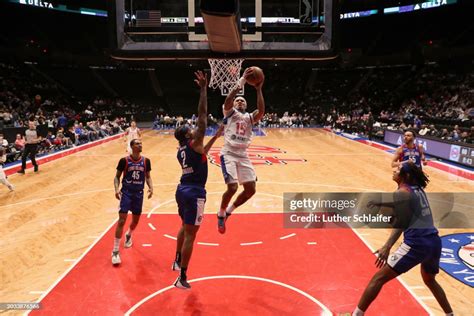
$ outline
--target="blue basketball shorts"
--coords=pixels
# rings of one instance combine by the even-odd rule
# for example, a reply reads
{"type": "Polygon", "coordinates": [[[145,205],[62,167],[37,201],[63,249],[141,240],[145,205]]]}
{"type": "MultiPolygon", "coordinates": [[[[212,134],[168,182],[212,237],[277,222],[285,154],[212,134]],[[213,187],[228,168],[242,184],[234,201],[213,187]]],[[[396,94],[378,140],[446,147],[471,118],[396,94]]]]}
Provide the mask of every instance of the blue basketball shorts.
{"type": "Polygon", "coordinates": [[[142,208],[144,196],[143,190],[139,191],[138,191],[121,190],[122,196],[120,202],[120,208],[119,213],[128,213],[128,211],[130,211],[135,215],[140,215],[142,212],[142,208]]]}
{"type": "Polygon", "coordinates": [[[442,246],[440,237],[437,235],[430,235],[432,236],[421,237],[416,240],[411,240],[407,243],[406,239],[395,252],[389,256],[387,263],[393,270],[399,274],[405,273],[420,263],[424,271],[430,274],[437,274],[439,271],[439,265],[442,246]]]}
{"type": "Polygon", "coordinates": [[[204,210],[206,199],[206,190],[203,188],[198,186],[184,185],[179,184],[177,188],[176,193],[176,201],[178,205],[178,210],[179,214],[184,224],[200,226],[203,220],[204,210]]]}

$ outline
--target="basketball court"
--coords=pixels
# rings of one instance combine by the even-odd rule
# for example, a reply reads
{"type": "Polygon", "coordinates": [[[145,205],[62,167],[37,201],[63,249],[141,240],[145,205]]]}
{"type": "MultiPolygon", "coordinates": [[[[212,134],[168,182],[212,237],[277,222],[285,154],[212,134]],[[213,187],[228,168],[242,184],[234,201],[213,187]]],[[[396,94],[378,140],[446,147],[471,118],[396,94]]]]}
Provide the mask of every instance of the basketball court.
{"type": "MultiPolygon", "coordinates": [[[[388,229],[360,229],[288,228],[284,226],[283,195],[287,192],[392,192],[396,189],[390,166],[393,148],[374,142],[317,128],[285,129],[262,129],[253,139],[249,154],[258,174],[257,193],[230,218],[224,236],[217,232],[216,215],[225,186],[219,164],[218,154],[224,140],[219,139],[209,154],[209,173],[204,221],[198,234],[188,273],[192,289],[186,292],[172,286],[178,274],[170,269],[175,253],[176,235],[180,225],[174,194],[182,171],[176,159],[177,142],[170,131],[145,130],[143,137],[143,155],[151,159],[154,197],[144,202],[144,213],[133,237],[134,247],[121,250],[122,264],[112,267],[111,254],[118,207],[114,194],[113,181],[119,159],[125,156],[125,143],[120,139],[112,138],[44,158],[36,175],[28,169],[26,175],[15,175],[18,165],[6,171],[16,188],[14,193],[0,192],[1,297],[4,302],[39,302],[42,308],[30,314],[59,315],[224,315],[349,315],[354,309],[369,280],[376,271],[374,251],[384,244],[390,233],[388,229]]],[[[231,7],[222,7],[214,1],[204,1],[182,0],[182,11],[178,12],[164,4],[159,9],[149,8],[145,15],[161,22],[146,26],[132,0],[110,0],[108,15],[112,57],[125,62],[136,61],[154,66],[156,62],[185,61],[192,67],[207,68],[219,80],[210,84],[225,96],[239,79],[244,68],[266,62],[329,62],[337,58],[336,37],[337,1],[281,1],[279,17],[271,16],[275,8],[267,0],[235,1],[231,7]]],[[[366,315],[444,315],[432,294],[424,285],[418,269],[413,269],[385,286],[366,315]]],[[[426,192],[474,192],[474,171],[431,161],[425,169],[431,180],[426,192]]],[[[438,278],[452,305],[456,315],[472,315],[473,292],[468,269],[458,272],[468,275],[463,283],[441,270],[438,278]]],[[[474,238],[474,230],[440,229],[440,235],[463,233],[474,238]]],[[[248,100],[250,112],[255,108],[253,94],[248,100]]],[[[463,252],[472,251],[463,244],[463,252]]],[[[21,313],[7,310],[8,315],[21,313]]],[[[447,256],[453,251],[443,249],[447,256]]],[[[448,258],[447,263],[458,264],[448,258]]]]}
{"type": "MultiPolygon", "coordinates": [[[[383,244],[389,233],[386,229],[284,229],[282,210],[283,192],[336,192],[393,191],[395,186],[391,179],[390,154],[380,149],[336,135],[322,129],[267,129],[264,136],[254,138],[252,150],[258,159],[272,158],[271,163],[256,164],[258,179],[257,194],[231,218],[225,236],[217,232],[215,216],[224,187],[220,167],[210,165],[205,216],[188,273],[192,286],[192,291],[177,290],[172,285],[177,275],[171,269],[179,220],[174,199],[174,193],[181,171],[175,157],[176,144],[173,136],[146,130],[143,139],[144,155],[151,159],[155,196],[144,203],[144,213],[134,236],[134,246],[129,249],[122,249],[122,265],[113,268],[110,259],[118,203],[113,194],[113,179],[117,162],[124,154],[124,143],[120,140],[113,140],[43,164],[38,174],[11,175],[10,179],[18,187],[14,193],[1,192],[2,262],[2,297],[7,301],[42,302],[42,309],[31,312],[51,315],[76,314],[144,314],[157,313],[167,315],[213,314],[250,315],[258,313],[266,315],[337,315],[352,311],[368,281],[376,270],[372,251],[383,244]]],[[[442,315],[438,305],[422,281],[417,268],[385,286],[367,315],[396,315],[401,305],[409,315],[442,315]]],[[[463,177],[428,166],[427,171],[432,180],[428,188],[429,192],[473,192],[473,182],[463,177]]],[[[439,279],[458,315],[469,315],[473,289],[441,271],[439,279]]],[[[441,236],[458,231],[441,230],[441,236]]],[[[219,138],[216,148],[223,144],[219,138]]]]}

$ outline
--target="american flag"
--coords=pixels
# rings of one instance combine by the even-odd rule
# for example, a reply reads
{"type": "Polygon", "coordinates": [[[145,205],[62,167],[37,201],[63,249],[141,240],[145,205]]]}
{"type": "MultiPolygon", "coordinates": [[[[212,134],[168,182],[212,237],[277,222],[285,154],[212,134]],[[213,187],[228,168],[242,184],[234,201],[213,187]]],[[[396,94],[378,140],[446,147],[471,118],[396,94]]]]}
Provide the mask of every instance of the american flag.
{"type": "Polygon", "coordinates": [[[161,11],[157,10],[137,10],[136,13],[136,27],[160,27],[161,25],[161,11]]]}

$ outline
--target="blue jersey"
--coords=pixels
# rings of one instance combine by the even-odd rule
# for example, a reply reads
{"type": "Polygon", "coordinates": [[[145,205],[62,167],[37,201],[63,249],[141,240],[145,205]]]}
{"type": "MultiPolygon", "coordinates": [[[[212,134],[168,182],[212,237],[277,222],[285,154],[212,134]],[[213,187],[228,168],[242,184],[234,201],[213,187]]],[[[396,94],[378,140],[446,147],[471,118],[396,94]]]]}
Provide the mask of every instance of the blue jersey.
{"type": "Polygon", "coordinates": [[[405,144],[403,144],[401,148],[402,148],[402,152],[400,155],[400,161],[412,161],[417,167],[422,168],[421,159],[421,154],[418,145],[414,144],[414,148],[410,148],[405,144]]]}
{"type": "Polygon", "coordinates": [[[424,237],[430,236],[439,234],[434,225],[432,213],[426,194],[422,188],[418,186],[404,186],[410,191],[410,208],[412,213],[409,225],[404,231],[404,239],[406,244],[415,244],[424,237]]]}
{"type": "Polygon", "coordinates": [[[177,154],[177,159],[181,166],[182,170],[182,174],[180,182],[183,185],[190,185],[199,186],[204,188],[207,181],[208,173],[208,169],[207,158],[205,154],[201,154],[196,152],[191,146],[192,141],[188,141],[185,145],[179,147],[177,154]]]}
{"type": "Polygon", "coordinates": [[[151,168],[149,159],[142,156],[139,160],[135,161],[131,156],[127,156],[129,157],[122,158],[117,169],[118,170],[123,172],[122,186],[122,190],[133,191],[142,191],[144,188],[146,173],[150,171],[151,168]]]}

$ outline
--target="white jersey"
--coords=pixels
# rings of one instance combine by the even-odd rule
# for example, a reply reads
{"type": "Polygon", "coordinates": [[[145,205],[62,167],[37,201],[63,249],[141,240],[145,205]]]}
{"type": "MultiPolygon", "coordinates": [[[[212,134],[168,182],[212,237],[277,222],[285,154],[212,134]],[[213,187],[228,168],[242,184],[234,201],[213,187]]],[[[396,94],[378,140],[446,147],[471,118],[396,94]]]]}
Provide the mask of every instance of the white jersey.
{"type": "Polygon", "coordinates": [[[132,141],[134,139],[139,139],[139,128],[137,127],[133,129],[130,126],[128,129],[128,134],[127,136],[128,142],[132,141]]]}
{"type": "Polygon", "coordinates": [[[224,145],[222,149],[222,153],[231,153],[237,155],[243,156],[247,156],[247,149],[251,143],[252,135],[252,128],[254,123],[253,119],[252,114],[247,112],[243,113],[240,112],[235,109],[231,109],[230,111],[224,111],[224,141],[225,139],[224,145]]]}

